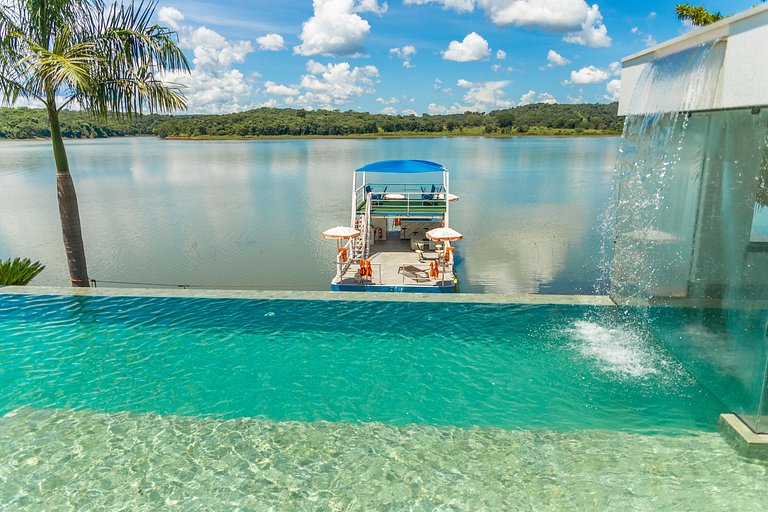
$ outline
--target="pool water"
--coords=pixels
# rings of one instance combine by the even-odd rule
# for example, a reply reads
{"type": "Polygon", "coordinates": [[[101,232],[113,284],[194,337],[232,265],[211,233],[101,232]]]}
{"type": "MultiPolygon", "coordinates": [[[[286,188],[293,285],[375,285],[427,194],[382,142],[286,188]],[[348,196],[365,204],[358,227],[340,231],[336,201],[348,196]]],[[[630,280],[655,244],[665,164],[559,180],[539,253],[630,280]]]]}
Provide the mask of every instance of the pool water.
{"type": "Polygon", "coordinates": [[[550,305],[123,297],[0,295],[0,508],[25,509],[152,509],[176,506],[181,510],[262,509],[569,510],[596,508],[657,510],[683,503],[699,503],[698,510],[716,510],[735,501],[746,511],[766,498],[757,481],[766,476],[766,466],[741,460],[713,430],[723,406],[618,308],[550,305]]]}

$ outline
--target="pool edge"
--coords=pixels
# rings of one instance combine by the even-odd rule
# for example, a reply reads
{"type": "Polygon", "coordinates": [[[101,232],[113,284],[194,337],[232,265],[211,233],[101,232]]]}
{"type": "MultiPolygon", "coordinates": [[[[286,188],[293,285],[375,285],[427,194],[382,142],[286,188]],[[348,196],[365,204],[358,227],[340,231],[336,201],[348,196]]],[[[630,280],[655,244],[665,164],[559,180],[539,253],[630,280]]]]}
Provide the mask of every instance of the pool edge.
{"type": "Polygon", "coordinates": [[[131,288],[80,288],[37,286],[0,286],[0,294],[35,295],[92,296],[167,297],[239,299],[319,300],[340,301],[436,302],[453,303],[517,304],[615,306],[614,302],[606,295],[558,295],[536,294],[472,294],[468,293],[452,294],[370,292],[295,291],[267,290],[167,289],[131,288]]]}
{"type": "Polygon", "coordinates": [[[768,460],[768,434],[760,434],[755,432],[735,414],[721,414],[718,421],[718,430],[725,440],[741,455],[751,459],[768,460]]]}

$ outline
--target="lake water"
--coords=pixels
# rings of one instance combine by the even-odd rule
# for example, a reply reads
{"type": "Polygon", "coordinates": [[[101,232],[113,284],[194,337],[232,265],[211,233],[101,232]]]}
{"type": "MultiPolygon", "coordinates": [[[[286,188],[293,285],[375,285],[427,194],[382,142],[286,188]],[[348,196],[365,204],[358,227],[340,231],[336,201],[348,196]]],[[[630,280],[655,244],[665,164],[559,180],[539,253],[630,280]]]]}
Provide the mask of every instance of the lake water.
{"type": "MultiPolygon", "coordinates": [[[[461,197],[451,211],[451,226],[466,235],[456,251],[461,291],[504,293],[594,293],[598,284],[600,254],[604,241],[598,229],[598,218],[608,205],[618,138],[458,138],[346,140],[170,141],[148,138],[68,141],[67,148],[76,185],[91,277],[107,285],[106,281],[272,289],[327,290],[334,271],[335,243],[319,237],[324,229],[348,222],[352,169],[376,160],[409,158],[433,160],[444,164],[451,173],[451,190],[461,197]]],[[[48,141],[2,141],[0,149],[0,259],[19,256],[42,261],[47,269],[32,282],[39,285],[69,285],[58,217],[52,152],[48,141]]]]}

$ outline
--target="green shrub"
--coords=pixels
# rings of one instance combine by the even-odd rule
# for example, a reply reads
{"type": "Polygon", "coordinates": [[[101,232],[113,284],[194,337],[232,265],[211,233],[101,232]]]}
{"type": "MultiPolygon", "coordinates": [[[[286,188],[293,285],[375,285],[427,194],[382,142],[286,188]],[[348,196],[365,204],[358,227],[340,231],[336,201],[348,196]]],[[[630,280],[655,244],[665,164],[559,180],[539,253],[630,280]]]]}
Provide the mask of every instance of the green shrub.
{"type": "Polygon", "coordinates": [[[46,267],[39,262],[32,262],[29,258],[22,259],[17,257],[13,260],[9,259],[6,261],[0,261],[0,286],[26,285],[46,267]]]}

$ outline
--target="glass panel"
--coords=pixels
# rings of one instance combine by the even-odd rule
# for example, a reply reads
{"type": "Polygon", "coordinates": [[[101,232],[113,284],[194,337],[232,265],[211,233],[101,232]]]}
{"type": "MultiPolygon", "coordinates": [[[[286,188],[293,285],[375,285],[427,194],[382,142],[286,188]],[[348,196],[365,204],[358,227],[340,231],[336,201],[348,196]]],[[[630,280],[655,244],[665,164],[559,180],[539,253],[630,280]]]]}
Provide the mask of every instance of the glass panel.
{"type": "Polygon", "coordinates": [[[694,377],[724,402],[725,411],[736,413],[756,431],[768,431],[768,402],[766,384],[768,297],[768,250],[766,223],[763,189],[766,161],[767,110],[749,109],[736,111],[698,112],[688,116],[668,114],[629,119],[619,169],[620,173],[615,236],[615,256],[611,276],[611,292],[615,300],[649,305],[647,318],[656,337],[684,364],[694,377]]]}

